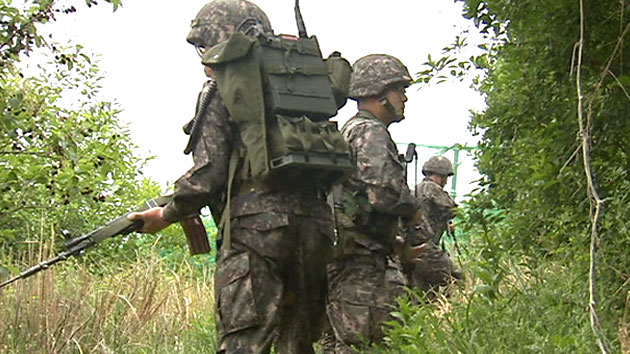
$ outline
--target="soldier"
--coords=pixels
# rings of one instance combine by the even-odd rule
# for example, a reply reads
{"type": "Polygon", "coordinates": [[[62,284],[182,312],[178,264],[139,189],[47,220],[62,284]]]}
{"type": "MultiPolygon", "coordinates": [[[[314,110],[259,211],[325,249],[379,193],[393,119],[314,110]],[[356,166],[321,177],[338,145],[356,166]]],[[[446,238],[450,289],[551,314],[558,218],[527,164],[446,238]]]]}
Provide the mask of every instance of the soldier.
{"type": "Polygon", "coordinates": [[[422,172],[425,177],[423,181],[417,185],[416,192],[418,203],[425,218],[424,222],[415,225],[407,241],[415,245],[422,244],[426,245],[419,256],[420,261],[414,264],[406,273],[410,285],[419,288],[431,297],[435,295],[435,291],[441,286],[446,286],[454,280],[462,279],[462,273],[453,263],[448,254],[439,248],[442,235],[448,228],[453,233],[452,219],[457,205],[448,193],[443,190],[449,177],[454,173],[452,164],[448,159],[442,156],[433,156],[423,164],[422,172]]]}
{"type": "Polygon", "coordinates": [[[403,164],[398,157],[398,152],[387,128],[392,123],[403,120],[406,98],[405,91],[412,79],[406,67],[396,58],[389,55],[375,54],[360,58],[353,66],[349,97],[357,101],[359,112],[344,125],[342,132],[350,147],[352,159],[356,166],[351,177],[339,187],[335,188],[334,197],[338,236],[334,259],[328,267],[330,288],[327,311],[331,327],[336,337],[332,346],[328,337],[324,339],[328,352],[343,353],[355,353],[352,348],[380,341],[383,336],[381,325],[388,317],[394,297],[402,289],[391,289],[391,284],[404,284],[404,279],[399,268],[392,259],[399,220],[403,218],[408,222],[416,215],[417,205],[405,181],[403,164]]]}
{"type": "MultiPolygon", "coordinates": [[[[163,208],[154,208],[142,213],[133,214],[131,218],[144,220],[143,232],[156,232],[171,223],[197,213],[203,206],[210,206],[214,219],[219,221],[228,205],[230,226],[220,230],[225,235],[227,230],[232,244],[220,248],[215,277],[216,321],[219,353],[269,353],[273,345],[278,353],[313,353],[312,343],[319,338],[325,319],[326,265],[332,245],[333,229],[331,213],[322,190],[308,180],[300,181],[277,188],[249,180],[243,159],[239,159],[231,188],[231,199],[227,196],[230,162],[234,149],[245,149],[237,126],[230,118],[230,114],[218,92],[214,92],[199,121],[193,124],[191,136],[198,136],[191,146],[195,163],[193,168],[176,181],[173,200],[163,208]]],[[[204,6],[193,21],[187,39],[201,54],[209,48],[227,39],[238,26],[253,19],[266,31],[271,32],[271,26],[265,13],[254,4],[245,0],[214,0],[204,6]]],[[[205,67],[206,74],[213,75],[211,67],[205,67]]]]}

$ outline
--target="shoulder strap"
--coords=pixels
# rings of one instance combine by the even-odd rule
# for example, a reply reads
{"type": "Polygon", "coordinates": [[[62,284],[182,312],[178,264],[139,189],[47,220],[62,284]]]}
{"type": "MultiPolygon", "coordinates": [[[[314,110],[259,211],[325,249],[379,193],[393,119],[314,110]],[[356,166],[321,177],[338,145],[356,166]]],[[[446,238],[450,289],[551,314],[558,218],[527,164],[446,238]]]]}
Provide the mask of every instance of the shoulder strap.
{"type": "Polygon", "coordinates": [[[230,159],[228,170],[227,191],[226,204],[220,219],[219,225],[222,235],[222,247],[226,247],[226,250],[229,250],[231,243],[231,198],[232,186],[236,172],[237,167],[240,159],[240,148],[235,147],[232,152],[230,159]]]}
{"type": "Polygon", "coordinates": [[[247,147],[246,152],[251,170],[253,175],[260,175],[269,171],[269,152],[266,145],[267,137],[263,84],[259,66],[260,58],[259,43],[257,39],[249,37],[239,32],[235,32],[225,41],[210,49],[204,55],[202,63],[212,64],[218,85],[218,90],[231,117],[238,127],[242,140],[247,147]]]}

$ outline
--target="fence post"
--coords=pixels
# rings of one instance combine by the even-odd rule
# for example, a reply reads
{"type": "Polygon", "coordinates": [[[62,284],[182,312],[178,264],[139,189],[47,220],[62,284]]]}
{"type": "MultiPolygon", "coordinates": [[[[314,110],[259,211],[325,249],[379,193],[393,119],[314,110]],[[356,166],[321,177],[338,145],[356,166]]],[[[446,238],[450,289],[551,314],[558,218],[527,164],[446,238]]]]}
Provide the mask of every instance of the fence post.
{"type": "Polygon", "coordinates": [[[454,170],[454,174],[452,178],[451,193],[452,198],[455,199],[457,194],[456,190],[457,178],[457,173],[459,156],[460,148],[457,144],[453,148],[454,153],[453,166],[454,170]]]}

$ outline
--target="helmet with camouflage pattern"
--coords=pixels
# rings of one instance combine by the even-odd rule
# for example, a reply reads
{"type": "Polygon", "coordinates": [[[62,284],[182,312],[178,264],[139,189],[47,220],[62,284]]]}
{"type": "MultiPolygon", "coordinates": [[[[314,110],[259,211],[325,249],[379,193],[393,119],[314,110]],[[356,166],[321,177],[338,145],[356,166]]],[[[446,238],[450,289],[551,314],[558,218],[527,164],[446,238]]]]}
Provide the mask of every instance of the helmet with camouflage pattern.
{"type": "Polygon", "coordinates": [[[358,59],[353,66],[353,71],[350,82],[349,97],[355,100],[362,97],[376,96],[384,92],[390,86],[400,84],[407,86],[411,83],[412,79],[408,70],[402,62],[393,56],[385,54],[371,54],[358,59]]]}
{"type": "Polygon", "coordinates": [[[426,161],[422,167],[422,171],[423,175],[427,176],[430,174],[436,174],[444,176],[450,176],[454,175],[454,172],[452,164],[447,157],[440,156],[433,156],[426,161]]]}
{"type": "Polygon", "coordinates": [[[187,41],[192,44],[202,53],[206,49],[226,40],[237,28],[245,19],[253,19],[260,23],[266,32],[271,32],[272,30],[270,22],[267,16],[257,5],[245,0],[213,0],[203,6],[195,18],[191,23],[191,29],[187,37],[187,41]]]}

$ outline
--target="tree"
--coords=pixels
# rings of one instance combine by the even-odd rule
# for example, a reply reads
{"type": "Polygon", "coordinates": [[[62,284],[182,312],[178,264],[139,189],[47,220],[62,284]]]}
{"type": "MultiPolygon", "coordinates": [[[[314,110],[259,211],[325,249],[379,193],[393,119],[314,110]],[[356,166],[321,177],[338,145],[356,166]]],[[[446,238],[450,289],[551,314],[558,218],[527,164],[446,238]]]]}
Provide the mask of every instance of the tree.
{"type": "Polygon", "coordinates": [[[477,166],[484,175],[482,192],[474,200],[477,205],[498,206],[505,211],[506,220],[502,243],[512,252],[520,252],[536,262],[546,258],[567,266],[583,278],[590,272],[591,287],[584,286],[583,305],[591,307],[593,329],[602,351],[606,352],[607,343],[618,346],[617,326],[621,318],[619,312],[627,306],[622,284],[630,277],[630,264],[627,257],[629,209],[627,203],[630,181],[628,174],[630,158],[625,136],[630,129],[630,122],[627,118],[630,82],[629,48],[623,44],[629,39],[630,11],[627,1],[556,1],[552,2],[492,0],[466,0],[466,17],[474,19],[481,30],[495,34],[501,42],[489,52],[488,75],[478,88],[487,96],[487,111],[474,114],[469,126],[482,135],[481,150],[477,157],[477,166]],[[602,323],[597,322],[596,307],[603,311],[602,323]],[[596,305],[599,298],[604,305],[596,305]],[[603,205],[607,212],[602,214],[603,205]]]}
{"type": "MultiPolygon", "coordinates": [[[[37,26],[54,19],[54,14],[76,12],[74,6],[57,10],[55,1],[42,1],[25,4],[26,9],[16,9],[2,0],[0,10],[5,25],[0,33],[0,116],[0,226],[0,248],[6,251],[20,251],[24,241],[59,235],[60,229],[67,229],[76,236],[100,225],[159,192],[155,183],[143,179],[140,171],[143,161],[134,156],[134,146],[126,129],[118,120],[119,109],[115,104],[100,100],[99,93],[101,76],[96,61],[86,54],[80,45],[66,48],[45,41],[37,30],[37,26]],[[38,73],[31,77],[26,77],[21,70],[20,61],[36,48],[51,59],[49,63],[39,65],[38,73]]],[[[96,5],[96,1],[85,1],[88,6],[96,5]]],[[[120,1],[111,1],[115,10],[120,1]]]]}
{"type": "Polygon", "coordinates": [[[464,217],[457,224],[471,239],[465,270],[469,277],[468,286],[441,312],[429,306],[417,308],[403,302],[397,315],[405,325],[393,324],[389,339],[392,351],[411,351],[418,347],[427,352],[594,352],[628,352],[630,348],[630,327],[627,285],[630,280],[629,242],[630,153],[627,141],[630,88],[629,48],[625,45],[630,35],[630,5],[627,0],[567,1],[460,0],[464,6],[464,16],[472,20],[488,42],[478,45],[485,53],[462,59],[456,55],[468,43],[466,38],[458,38],[453,46],[447,47],[443,58],[427,61],[427,70],[418,73],[418,82],[443,81],[449,74],[459,79],[468,68],[482,69],[484,73],[475,80],[476,88],[486,97],[487,109],[473,113],[469,125],[472,132],[481,136],[480,150],[476,153],[476,164],[483,176],[479,188],[463,209],[464,217]]]}
{"type": "MultiPolygon", "coordinates": [[[[34,48],[49,47],[48,43],[41,35],[38,31],[37,26],[43,24],[56,20],[55,14],[71,14],[77,11],[76,7],[70,3],[64,7],[57,7],[58,0],[24,1],[21,7],[11,6],[12,2],[5,0],[0,0],[0,40],[0,68],[4,69],[9,66],[14,62],[19,60],[22,55],[28,55],[34,48]]],[[[121,0],[104,0],[112,5],[115,12],[121,4],[121,0]]],[[[85,0],[85,4],[89,7],[99,4],[97,0],[85,0]]]]}

